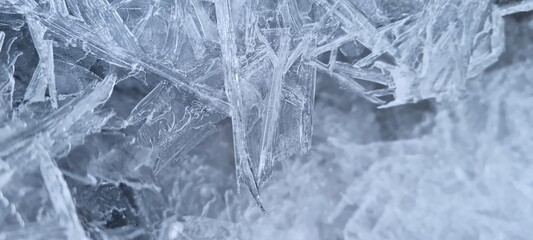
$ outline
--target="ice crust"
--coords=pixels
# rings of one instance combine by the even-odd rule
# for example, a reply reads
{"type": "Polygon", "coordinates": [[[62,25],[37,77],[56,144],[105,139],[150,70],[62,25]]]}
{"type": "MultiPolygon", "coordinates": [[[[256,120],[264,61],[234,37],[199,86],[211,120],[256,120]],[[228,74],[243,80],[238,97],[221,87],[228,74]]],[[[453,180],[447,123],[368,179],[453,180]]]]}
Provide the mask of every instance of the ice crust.
{"type": "Polygon", "coordinates": [[[73,0],[0,0],[0,239],[456,239],[529,239],[533,193],[529,151],[532,129],[531,43],[533,28],[532,0],[73,0]],[[238,192],[246,188],[252,197],[238,192]]]}

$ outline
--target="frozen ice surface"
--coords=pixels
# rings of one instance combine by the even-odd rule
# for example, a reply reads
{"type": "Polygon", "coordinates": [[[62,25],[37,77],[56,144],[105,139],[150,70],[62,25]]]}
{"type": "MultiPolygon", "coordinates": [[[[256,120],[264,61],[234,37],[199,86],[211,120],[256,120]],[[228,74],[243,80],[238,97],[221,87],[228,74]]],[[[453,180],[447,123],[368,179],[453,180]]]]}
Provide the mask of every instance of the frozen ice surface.
{"type": "Polygon", "coordinates": [[[529,153],[533,131],[533,71],[533,0],[50,0],[4,0],[0,2],[0,239],[355,239],[469,239],[530,239],[533,234],[533,159],[529,153]]]}

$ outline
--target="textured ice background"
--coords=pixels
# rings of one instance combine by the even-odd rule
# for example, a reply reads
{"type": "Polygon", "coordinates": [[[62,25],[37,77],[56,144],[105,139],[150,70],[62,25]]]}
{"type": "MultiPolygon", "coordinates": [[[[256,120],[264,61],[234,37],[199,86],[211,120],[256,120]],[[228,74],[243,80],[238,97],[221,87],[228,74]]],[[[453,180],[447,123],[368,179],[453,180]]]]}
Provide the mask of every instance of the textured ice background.
{"type": "Polygon", "coordinates": [[[303,239],[528,240],[533,236],[533,159],[529,153],[533,142],[533,14],[533,0],[73,0],[1,0],[0,5],[0,239],[303,239]]]}

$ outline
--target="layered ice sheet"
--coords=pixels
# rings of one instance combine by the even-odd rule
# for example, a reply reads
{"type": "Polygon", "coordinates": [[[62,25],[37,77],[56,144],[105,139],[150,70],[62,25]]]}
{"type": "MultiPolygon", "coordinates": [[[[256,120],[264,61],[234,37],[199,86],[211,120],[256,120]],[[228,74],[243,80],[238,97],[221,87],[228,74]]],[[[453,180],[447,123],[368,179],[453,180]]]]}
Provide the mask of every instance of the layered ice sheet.
{"type": "Polygon", "coordinates": [[[271,239],[275,236],[282,239],[527,239],[531,191],[527,148],[530,141],[529,40],[532,23],[528,14],[533,8],[533,0],[89,0],[5,0],[0,2],[0,239],[271,239]],[[253,202],[239,192],[242,184],[251,194],[253,202]]]}

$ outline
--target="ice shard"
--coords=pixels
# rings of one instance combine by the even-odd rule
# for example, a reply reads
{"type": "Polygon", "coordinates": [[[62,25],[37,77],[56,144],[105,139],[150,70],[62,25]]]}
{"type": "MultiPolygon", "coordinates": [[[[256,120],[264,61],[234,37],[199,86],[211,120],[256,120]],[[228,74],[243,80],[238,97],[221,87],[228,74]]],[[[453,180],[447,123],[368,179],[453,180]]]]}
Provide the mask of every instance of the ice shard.
{"type": "Polygon", "coordinates": [[[57,108],[57,93],[55,81],[53,53],[53,45],[52,41],[44,39],[44,35],[45,29],[40,22],[30,17],[27,22],[35,44],[39,54],[39,63],[26,92],[25,97],[28,101],[44,101],[45,97],[45,92],[47,89],[53,106],[57,108]]]}
{"type": "Polygon", "coordinates": [[[527,149],[531,142],[531,54],[533,50],[533,0],[5,0],[0,2],[0,239],[423,239],[529,239],[531,235],[532,161],[527,149]],[[238,194],[245,187],[251,194],[238,194]]]}
{"type": "Polygon", "coordinates": [[[370,7],[351,1],[316,1],[317,5],[323,7],[323,12],[337,25],[330,25],[336,32],[330,32],[332,40],[319,42],[315,55],[330,53],[329,62],[323,64],[319,61],[312,62],[319,70],[329,74],[346,87],[378,104],[385,104],[378,98],[392,94],[395,100],[383,106],[385,107],[444,95],[457,96],[466,91],[464,82],[468,79],[474,78],[496,61],[503,50],[503,21],[501,17],[505,11],[517,12],[521,9],[528,12],[527,1],[501,8],[491,4],[487,1],[422,1],[414,6],[401,2],[394,10],[395,5],[377,4],[370,7]],[[338,65],[337,49],[346,49],[354,40],[359,44],[360,52],[369,51],[363,55],[346,56],[338,65]],[[361,80],[375,82],[380,86],[380,92],[358,84],[361,80]],[[391,14],[374,18],[371,11],[377,11],[391,14]],[[449,78],[453,78],[455,82],[447,82],[449,78]]]}
{"type": "Polygon", "coordinates": [[[301,21],[298,10],[295,6],[279,20],[269,22],[269,17],[277,14],[274,7],[278,4],[283,7],[290,8],[285,1],[271,3],[230,1],[217,1],[215,5],[217,13],[217,20],[224,67],[226,92],[232,107],[232,118],[238,179],[245,183],[261,206],[259,189],[271,176],[275,161],[282,160],[299,151],[298,147],[308,151],[311,131],[304,124],[311,124],[311,112],[308,108],[314,101],[309,97],[313,95],[315,81],[314,68],[303,65],[302,49],[297,46],[311,47],[304,43],[310,39],[297,39],[303,37],[311,38],[314,36],[305,36],[297,27],[295,20],[301,21]],[[295,74],[289,81],[286,77],[294,67],[301,75],[295,74]],[[248,8],[248,14],[241,15],[234,11],[238,8],[248,8]],[[279,134],[288,136],[278,138],[279,134]],[[301,137],[295,139],[289,135],[301,137]],[[290,28],[295,25],[295,29],[290,28]]]}

